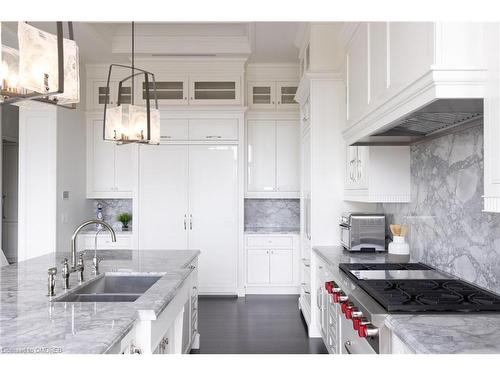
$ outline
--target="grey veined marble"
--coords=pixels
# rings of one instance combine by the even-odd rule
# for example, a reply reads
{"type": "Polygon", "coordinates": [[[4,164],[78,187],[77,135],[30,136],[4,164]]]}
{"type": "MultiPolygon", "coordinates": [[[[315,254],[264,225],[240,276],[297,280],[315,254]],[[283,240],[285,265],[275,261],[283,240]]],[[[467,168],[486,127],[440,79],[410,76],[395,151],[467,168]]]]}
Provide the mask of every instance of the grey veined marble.
{"type": "MultiPolygon", "coordinates": [[[[100,203],[103,207],[103,219],[113,227],[117,231],[121,231],[122,227],[122,223],[117,220],[117,216],[122,213],[128,213],[132,214],[132,199],[98,199],[94,201],[94,217],[96,216],[97,210],[97,205],[100,203]]],[[[132,231],[133,219],[132,217],[132,222],[128,225],[132,231]]]]}
{"type": "Polygon", "coordinates": [[[291,232],[300,228],[300,203],[299,199],[245,199],[245,230],[253,230],[262,232],[262,228],[286,228],[286,231],[291,232]]]}
{"type": "MultiPolygon", "coordinates": [[[[103,353],[125,336],[138,318],[140,311],[149,311],[158,316],[174,297],[192,270],[186,267],[201,253],[196,250],[162,251],[147,251],[115,250],[99,252],[99,256],[105,259],[101,262],[101,273],[112,272],[139,273],[162,273],[162,278],[134,302],[99,302],[95,303],[71,302],[56,302],[47,297],[47,268],[55,265],[59,266],[62,258],[69,255],[62,253],[53,253],[0,268],[0,353],[71,353],[92,354],[103,353]]],[[[87,255],[85,262],[85,277],[86,283],[94,278],[91,269],[91,261],[87,255]]],[[[64,294],[61,277],[57,274],[56,298],[64,294]]],[[[71,274],[70,285],[72,289],[78,286],[76,274],[71,274]]]]}
{"type": "Polygon", "coordinates": [[[483,128],[480,126],[411,147],[411,204],[383,204],[381,207],[388,216],[388,223],[408,223],[410,227],[409,239],[412,258],[423,262],[494,291],[500,294],[500,214],[483,213],[483,128]]]}

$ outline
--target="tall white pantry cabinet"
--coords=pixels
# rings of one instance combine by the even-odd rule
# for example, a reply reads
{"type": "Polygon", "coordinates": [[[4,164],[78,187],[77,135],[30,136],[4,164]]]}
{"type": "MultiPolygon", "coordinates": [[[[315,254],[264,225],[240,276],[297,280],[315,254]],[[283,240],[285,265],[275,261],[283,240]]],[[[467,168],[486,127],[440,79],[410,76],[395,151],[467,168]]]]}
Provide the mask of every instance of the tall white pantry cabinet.
{"type": "Polygon", "coordinates": [[[189,145],[161,145],[157,147],[140,146],[139,157],[138,210],[139,218],[138,237],[140,249],[174,250],[179,249],[202,249],[199,259],[199,275],[200,293],[234,293],[237,287],[238,211],[238,162],[238,145],[191,144],[189,145]]]}

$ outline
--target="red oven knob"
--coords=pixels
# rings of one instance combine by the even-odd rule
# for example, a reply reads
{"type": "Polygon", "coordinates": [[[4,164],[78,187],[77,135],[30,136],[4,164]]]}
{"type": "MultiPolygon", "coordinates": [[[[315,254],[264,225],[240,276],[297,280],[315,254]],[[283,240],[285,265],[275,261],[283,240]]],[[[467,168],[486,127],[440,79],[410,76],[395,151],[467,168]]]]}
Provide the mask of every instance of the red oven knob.
{"type": "Polygon", "coordinates": [[[353,306],[348,306],[346,309],[345,314],[345,318],[349,320],[353,318],[353,312],[357,311],[357,308],[353,306]]]}
{"type": "Polygon", "coordinates": [[[341,306],[341,311],[344,315],[345,314],[347,309],[349,306],[349,302],[345,302],[347,303],[342,303],[341,306]]]}
{"type": "Polygon", "coordinates": [[[352,315],[353,329],[357,331],[358,330],[362,320],[363,313],[360,311],[353,310],[351,314],[352,315]]]}
{"type": "Polygon", "coordinates": [[[333,282],[331,281],[327,281],[329,282],[325,282],[325,289],[329,292],[327,293],[332,293],[333,286],[333,282]]]}
{"type": "Polygon", "coordinates": [[[367,324],[362,324],[359,326],[358,333],[359,337],[363,337],[363,338],[376,336],[379,332],[379,329],[371,324],[369,323],[365,323],[367,324]]]}
{"type": "Polygon", "coordinates": [[[342,292],[334,292],[332,296],[333,296],[333,302],[336,303],[343,303],[348,301],[348,297],[342,292]]]}

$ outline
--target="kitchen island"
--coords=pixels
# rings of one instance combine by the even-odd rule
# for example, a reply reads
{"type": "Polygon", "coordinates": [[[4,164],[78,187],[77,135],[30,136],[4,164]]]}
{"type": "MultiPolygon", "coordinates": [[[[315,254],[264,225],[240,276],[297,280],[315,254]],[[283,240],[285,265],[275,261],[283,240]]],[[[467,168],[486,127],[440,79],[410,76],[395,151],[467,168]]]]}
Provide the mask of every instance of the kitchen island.
{"type": "MultiPolygon", "coordinates": [[[[97,253],[103,259],[100,265],[101,276],[94,276],[92,269],[92,254],[86,254],[85,259],[84,284],[109,273],[136,273],[145,274],[154,273],[162,277],[134,302],[57,302],[53,300],[73,291],[79,285],[76,273],[70,275],[70,291],[63,290],[61,276],[56,279],[56,297],[47,297],[47,268],[59,266],[64,258],[68,258],[69,254],[53,253],[0,268],[0,353],[65,353],[88,354],[128,352],[132,349],[136,352],[158,352],[157,344],[158,336],[167,332],[169,327],[163,327],[167,320],[159,318],[169,315],[173,305],[180,305],[175,312],[179,317],[176,321],[177,326],[182,325],[182,316],[188,317],[190,328],[194,326],[191,322],[191,311],[185,311],[186,307],[196,307],[197,302],[196,283],[196,262],[200,252],[196,250],[160,251],[115,250],[107,251],[102,250],[97,253]],[[149,341],[138,348],[137,341],[149,341]],[[155,321],[162,322],[155,327],[155,321]],[[178,297],[182,293],[182,300],[178,297]]],[[[173,345],[167,350],[165,339],[161,338],[162,344],[160,352],[171,352],[173,345]]],[[[179,342],[175,344],[177,349],[188,347],[179,342]]],[[[182,341],[191,346],[191,337],[182,341]]],[[[180,337],[176,328],[176,337],[180,337]]]]}
{"type": "MultiPolygon", "coordinates": [[[[463,313],[446,314],[387,314],[384,323],[392,337],[391,353],[446,354],[463,354],[467,353],[486,354],[500,354],[500,339],[497,333],[500,329],[500,314],[490,313],[463,313]]],[[[342,278],[338,263],[383,263],[416,262],[408,257],[394,256],[384,253],[353,253],[345,251],[339,245],[330,247],[317,247],[313,249],[314,253],[329,269],[334,278],[342,278]]]]}

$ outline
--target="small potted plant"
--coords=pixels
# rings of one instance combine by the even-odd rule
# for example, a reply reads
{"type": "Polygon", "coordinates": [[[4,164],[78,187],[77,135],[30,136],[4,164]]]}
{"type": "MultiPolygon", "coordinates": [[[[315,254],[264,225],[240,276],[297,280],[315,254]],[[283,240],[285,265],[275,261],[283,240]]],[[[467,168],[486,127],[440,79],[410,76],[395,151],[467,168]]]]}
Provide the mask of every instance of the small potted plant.
{"type": "Polygon", "coordinates": [[[132,220],[132,215],[129,213],[125,213],[127,212],[123,213],[122,213],[117,216],[117,220],[122,223],[122,231],[128,231],[129,229],[128,223],[132,220]]]}

